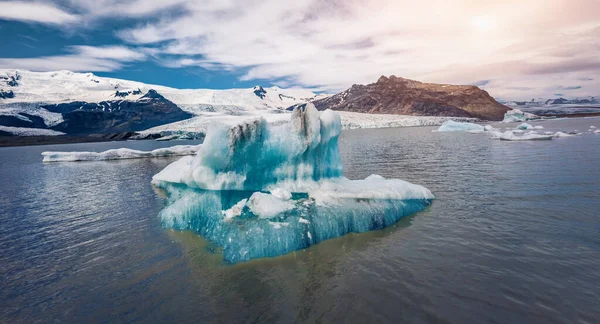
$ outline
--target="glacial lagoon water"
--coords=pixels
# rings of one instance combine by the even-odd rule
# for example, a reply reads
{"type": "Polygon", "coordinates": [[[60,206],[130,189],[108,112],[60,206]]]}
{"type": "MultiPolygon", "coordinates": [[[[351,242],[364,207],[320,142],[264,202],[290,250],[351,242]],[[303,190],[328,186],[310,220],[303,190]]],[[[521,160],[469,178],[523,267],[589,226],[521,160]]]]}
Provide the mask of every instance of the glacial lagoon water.
{"type": "MultiPolygon", "coordinates": [[[[151,322],[155,321],[246,322],[344,322],[503,323],[595,323],[600,314],[600,134],[533,142],[510,142],[493,140],[484,134],[430,132],[436,127],[344,131],[339,142],[346,177],[359,180],[374,173],[423,185],[437,196],[432,206],[383,230],[342,236],[287,255],[231,265],[224,262],[219,249],[192,232],[179,232],[162,227],[158,215],[165,203],[164,192],[149,185],[151,177],[177,158],[67,163],[41,163],[41,151],[103,150],[122,147],[146,150],[178,144],[195,144],[189,141],[168,143],[147,141],[0,148],[0,322],[151,322]]],[[[538,121],[546,130],[585,131],[592,125],[600,127],[600,118],[538,121]]]]}

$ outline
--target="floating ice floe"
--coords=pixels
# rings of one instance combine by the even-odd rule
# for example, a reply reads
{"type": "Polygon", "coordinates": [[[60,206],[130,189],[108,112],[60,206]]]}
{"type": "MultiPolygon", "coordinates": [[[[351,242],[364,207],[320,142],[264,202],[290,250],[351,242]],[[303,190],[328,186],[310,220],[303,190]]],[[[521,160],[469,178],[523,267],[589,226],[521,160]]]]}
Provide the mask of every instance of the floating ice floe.
{"type": "Polygon", "coordinates": [[[567,133],[560,131],[558,131],[552,135],[556,138],[565,137],[580,136],[584,134],[576,132],[571,132],[567,133]]]}
{"type": "Polygon", "coordinates": [[[435,197],[427,188],[404,181],[373,175],[363,180],[350,180],[344,177],[338,146],[341,124],[340,116],[331,110],[319,112],[310,104],[303,109],[294,110],[289,121],[279,125],[270,124],[264,119],[257,119],[236,125],[215,125],[209,130],[204,143],[196,156],[185,157],[171,164],[153,177],[152,183],[166,191],[168,199],[165,207],[160,213],[163,226],[183,230],[192,230],[202,235],[222,249],[225,260],[233,263],[257,258],[277,256],[352,232],[362,232],[391,226],[401,218],[426,208],[435,197]]]}
{"type": "Polygon", "coordinates": [[[157,157],[176,156],[192,155],[197,153],[201,145],[180,145],[172,147],[161,148],[150,151],[142,151],[125,148],[113,149],[102,152],[54,152],[50,151],[42,153],[43,157],[43,162],[64,162],[87,161],[117,160],[124,159],[149,158],[157,157]]]}
{"type": "Polygon", "coordinates": [[[539,129],[543,129],[544,127],[540,125],[534,126],[530,124],[526,123],[523,123],[518,126],[517,125],[517,129],[524,130],[539,129]]]}
{"type": "Polygon", "coordinates": [[[474,123],[466,122],[459,122],[448,120],[443,123],[437,130],[437,132],[448,132],[463,131],[461,132],[470,131],[481,132],[485,131],[485,127],[474,123]]]}
{"type": "Polygon", "coordinates": [[[506,141],[519,141],[542,140],[551,140],[554,135],[538,134],[535,132],[529,132],[519,136],[514,133],[516,131],[505,131],[504,133],[494,132],[493,137],[494,138],[506,141]]]}
{"type": "Polygon", "coordinates": [[[539,134],[535,131],[530,131],[525,133],[523,130],[510,130],[512,131],[498,132],[492,132],[492,138],[508,141],[519,141],[542,140],[550,140],[554,138],[560,138],[576,136],[581,136],[583,133],[571,132],[566,133],[561,131],[553,132],[548,131],[541,134],[539,134]],[[524,135],[515,135],[521,133],[524,135]]]}

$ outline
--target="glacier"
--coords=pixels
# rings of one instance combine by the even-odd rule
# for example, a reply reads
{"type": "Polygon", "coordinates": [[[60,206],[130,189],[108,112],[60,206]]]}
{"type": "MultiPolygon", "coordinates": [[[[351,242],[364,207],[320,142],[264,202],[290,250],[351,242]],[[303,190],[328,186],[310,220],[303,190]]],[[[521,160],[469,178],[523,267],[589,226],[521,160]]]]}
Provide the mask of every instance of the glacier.
{"type": "Polygon", "coordinates": [[[340,115],[330,110],[319,112],[310,103],[304,108],[296,108],[285,123],[273,124],[261,117],[236,124],[216,124],[211,126],[204,142],[195,156],[186,156],[174,162],[153,177],[152,184],[163,190],[167,196],[165,208],[159,214],[164,227],[180,230],[193,230],[220,248],[226,261],[232,263],[247,261],[254,258],[273,257],[308,247],[321,241],[351,233],[381,229],[395,223],[401,218],[424,209],[431,204],[435,196],[425,187],[396,179],[386,179],[375,174],[361,180],[351,180],[344,177],[338,142],[342,127],[340,115]]]}
{"type": "Polygon", "coordinates": [[[56,136],[65,135],[65,133],[57,131],[46,129],[33,128],[19,127],[4,126],[0,125],[0,132],[4,132],[9,133],[15,136],[56,136]]]}

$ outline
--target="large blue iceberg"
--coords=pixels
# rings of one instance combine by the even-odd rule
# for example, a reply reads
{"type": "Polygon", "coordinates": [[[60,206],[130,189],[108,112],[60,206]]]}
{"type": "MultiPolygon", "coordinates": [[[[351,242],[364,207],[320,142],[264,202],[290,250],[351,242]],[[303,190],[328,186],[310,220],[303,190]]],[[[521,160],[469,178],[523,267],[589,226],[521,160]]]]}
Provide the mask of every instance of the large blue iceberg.
{"type": "Polygon", "coordinates": [[[405,181],[372,175],[363,180],[350,180],[344,177],[337,141],[341,131],[341,121],[338,114],[329,110],[319,112],[310,104],[305,107],[294,109],[289,122],[281,124],[270,124],[261,118],[234,125],[213,125],[196,156],[187,156],[173,163],[153,177],[152,183],[167,192],[167,204],[160,214],[163,226],[183,230],[194,230],[222,249],[225,260],[233,263],[257,258],[277,256],[308,247],[321,241],[350,233],[381,229],[395,223],[401,218],[426,208],[434,197],[428,189],[405,181]]]}

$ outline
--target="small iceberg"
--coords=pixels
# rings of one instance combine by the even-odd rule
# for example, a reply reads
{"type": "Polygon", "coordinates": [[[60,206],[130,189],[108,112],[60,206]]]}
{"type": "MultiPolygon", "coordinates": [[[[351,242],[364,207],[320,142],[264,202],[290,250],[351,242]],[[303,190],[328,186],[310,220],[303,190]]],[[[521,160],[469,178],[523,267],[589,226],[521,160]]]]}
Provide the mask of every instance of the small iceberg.
{"type": "Polygon", "coordinates": [[[474,123],[466,122],[457,122],[450,120],[448,120],[441,125],[437,130],[437,132],[454,132],[458,131],[465,132],[471,131],[472,132],[481,132],[485,131],[485,127],[474,123]]]}
{"type": "Polygon", "coordinates": [[[551,134],[547,135],[538,134],[535,132],[529,132],[519,136],[512,131],[507,131],[503,133],[497,132],[493,133],[494,138],[506,141],[519,141],[542,140],[551,140],[555,136],[551,134]]]}
{"type": "Polygon", "coordinates": [[[157,149],[150,151],[142,151],[125,148],[113,149],[102,152],[87,152],[83,151],[79,152],[57,152],[49,151],[41,153],[43,157],[43,162],[64,162],[87,161],[119,160],[124,159],[150,158],[172,156],[176,156],[193,155],[197,153],[201,146],[202,145],[180,145],[170,147],[157,149]]]}
{"type": "Polygon", "coordinates": [[[556,131],[558,132],[554,133],[553,137],[557,138],[566,137],[580,136],[584,134],[576,132],[571,132],[567,133],[560,131],[556,131]]]}
{"type": "Polygon", "coordinates": [[[184,157],[168,166],[153,177],[152,184],[166,191],[167,196],[166,207],[159,213],[163,226],[180,230],[191,230],[203,236],[220,248],[226,261],[232,263],[247,261],[251,259],[277,256],[308,247],[322,241],[348,234],[380,229],[395,223],[400,219],[426,208],[435,197],[424,187],[397,179],[386,179],[375,174],[361,180],[351,180],[344,177],[338,144],[341,127],[340,115],[330,110],[318,112],[311,103],[302,108],[295,108],[288,123],[269,124],[263,117],[232,125],[213,125],[197,155],[184,157]]]}
{"type": "Polygon", "coordinates": [[[536,120],[541,119],[541,117],[531,113],[524,112],[518,109],[514,109],[507,111],[504,116],[504,118],[502,122],[506,123],[521,122],[525,122],[531,120],[536,120]]]}

